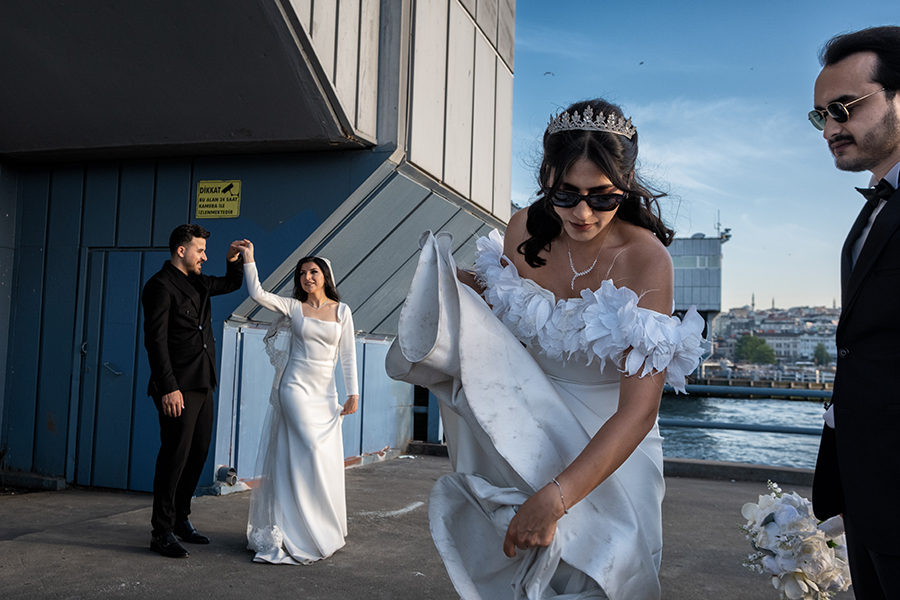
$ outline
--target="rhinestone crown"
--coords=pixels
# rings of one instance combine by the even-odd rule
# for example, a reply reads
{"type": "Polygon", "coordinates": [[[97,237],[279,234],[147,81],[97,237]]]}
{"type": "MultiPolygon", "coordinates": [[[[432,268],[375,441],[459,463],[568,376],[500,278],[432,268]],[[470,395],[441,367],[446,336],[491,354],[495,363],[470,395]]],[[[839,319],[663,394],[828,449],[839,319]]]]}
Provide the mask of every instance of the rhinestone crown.
{"type": "Polygon", "coordinates": [[[576,111],[570,116],[568,112],[564,112],[550,119],[547,129],[548,134],[553,134],[561,131],[574,130],[580,130],[603,131],[623,136],[629,139],[636,133],[636,129],[632,124],[631,120],[611,114],[605,117],[602,112],[595,117],[591,106],[587,106],[584,110],[583,117],[576,111]]]}

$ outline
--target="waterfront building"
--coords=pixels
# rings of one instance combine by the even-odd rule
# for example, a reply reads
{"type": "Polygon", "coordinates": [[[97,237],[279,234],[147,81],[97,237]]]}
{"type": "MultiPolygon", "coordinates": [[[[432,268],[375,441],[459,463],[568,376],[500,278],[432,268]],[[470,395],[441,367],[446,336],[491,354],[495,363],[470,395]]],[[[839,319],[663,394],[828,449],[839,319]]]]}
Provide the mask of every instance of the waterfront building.
{"type": "Polygon", "coordinates": [[[726,229],[716,237],[706,237],[703,233],[698,233],[689,238],[676,238],[668,248],[673,261],[674,271],[674,313],[681,318],[693,305],[705,320],[707,325],[704,334],[713,331],[714,320],[721,310],[721,299],[722,245],[731,238],[730,229],[726,229]]]}

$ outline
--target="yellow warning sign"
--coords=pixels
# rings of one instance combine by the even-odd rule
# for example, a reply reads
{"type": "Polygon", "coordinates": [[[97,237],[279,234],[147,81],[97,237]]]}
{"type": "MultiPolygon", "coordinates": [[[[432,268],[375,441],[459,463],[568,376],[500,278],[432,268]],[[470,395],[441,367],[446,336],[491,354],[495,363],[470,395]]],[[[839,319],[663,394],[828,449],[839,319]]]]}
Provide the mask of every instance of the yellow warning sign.
{"type": "Polygon", "coordinates": [[[240,213],[241,180],[208,180],[198,182],[196,201],[196,218],[237,218],[240,213]]]}

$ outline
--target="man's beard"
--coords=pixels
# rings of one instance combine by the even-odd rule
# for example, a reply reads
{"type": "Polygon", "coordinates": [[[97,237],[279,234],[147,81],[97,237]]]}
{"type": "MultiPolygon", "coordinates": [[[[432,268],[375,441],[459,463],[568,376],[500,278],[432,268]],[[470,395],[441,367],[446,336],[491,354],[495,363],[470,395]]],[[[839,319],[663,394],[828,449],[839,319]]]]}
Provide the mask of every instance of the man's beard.
{"type": "Polygon", "coordinates": [[[900,120],[895,110],[888,110],[882,120],[859,140],[848,135],[832,137],[831,142],[846,140],[853,140],[857,151],[854,156],[835,156],[835,166],[840,170],[854,172],[872,170],[886,158],[896,151],[900,143],[900,120]]]}

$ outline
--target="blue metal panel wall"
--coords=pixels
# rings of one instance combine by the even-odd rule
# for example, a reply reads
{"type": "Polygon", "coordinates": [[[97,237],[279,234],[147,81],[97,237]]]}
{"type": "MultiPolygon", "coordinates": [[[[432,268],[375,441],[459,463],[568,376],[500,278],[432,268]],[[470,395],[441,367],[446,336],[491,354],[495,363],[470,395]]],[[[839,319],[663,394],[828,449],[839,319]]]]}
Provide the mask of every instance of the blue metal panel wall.
{"type": "Polygon", "coordinates": [[[49,173],[44,171],[25,172],[21,178],[18,205],[20,219],[11,327],[6,408],[4,447],[6,453],[0,466],[13,469],[31,470],[33,460],[38,368],[41,336],[41,312],[43,296],[44,247],[49,199],[49,173]]]}
{"type": "Polygon", "coordinates": [[[0,450],[4,447],[3,438],[5,410],[7,359],[12,303],[15,254],[15,235],[18,210],[17,205],[17,194],[18,174],[0,160],[0,450]]]}
{"type": "Polygon", "coordinates": [[[45,288],[42,322],[41,344],[35,436],[34,471],[63,476],[65,468],[72,358],[75,347],[74,325],[76,318],[80,232],[83,185],[83,169],[74,166],[54,170],[52,177],[44,278],[45,288]]]}
{"type": "Polygon", "coordinates": [[[186,158],[160,160],[156,176],[156,187],[154,200],[152,246],[167,249],[169,236],[174,228],[181,224],[190,222],[192,196],[195,189],[191,187],[191,160],[186,158]]]}
{"type": "Polygon", "coordinates": [[[121,170],[118,211],[117,218],[117,247],[147,247],[151,245],[151,237],[153,218],[153,208],[155,173],[155,163],[151,161],[136,161],[124,163],[121,170]]]}
{"type": "MultiPolygon", "coordinates": [[[[262,277],[266,276],[334,211],[386,158],[379,151],[238,157],[182,158],[59,165],[21,171],[17,175],[17,215],[6,383],[0,441],[0,467],[33,471],[53,476],[65,475],[79,483],[149,490],[158,440],[156,414],[144,390],[149,371],[140,339],[139,286],[161,266],[171,229],[184,222],[197,222],[211,231],[206,272],[221,275],[228,244],[235,239],[251,238],[256,245],[262,277]],[[242,205],[239,219],[193,219],[197,181],[208,179],[241,179],[242,205]],[[113,367],[128,380],[108,372],[85,372],[89,359],[102,366],[104,347],[121,342],[114,352],[124,363],[113,367]],[[104,309],[127,311],[127,316],[108,315],[121,330],[113,340],[103,331],[104,309]],[[92,402],[103,402],[108,384],[119,404],[96,406],[92,402]],[[92,290],[105,283],[105,302],[92,290]],[[109,261],[89,258],[100,251],[108,253],[109,261]],[[111,283],[127,278],[126,291],[111,283]],[[105,381],[106,375],[117,378],[115,384],[105,381]],[[86,357],[79,353],[87,341],[86,357]]],[[[222,323],[246,296],[244,290],[213,300],[213,318],[221,361],[222,323]]],[[[213,454],[206,467],[212,479],[213,454]]],[[[348,419],[348,432],[358,426],[348,419]]]]}
{"type": "Polygon", "coordinates": [[[137,323],[140,288],[141,254],[131,252],[109,252],[107,260],[103,328],[101,334],[100,365],[97,369],[98,385],[93,465],[93,485],[116,488],[127,488],[135,378],[137,323]]]}
{"type": "Polygon", "coordinates": [[[239,396],[237,392],[240,381],[241,341],[241,329],[227,324],[223,331],[222,346],[223,361],[220,365],[216,420],[214,425],[215,437],[215,443],[210,445],[210,454],[214,465],[225,465],[236,467],[235,459],[237,452],[236,446],[239,408],[239,396]]]}
{"type": "MultiPolygon", "coordinates": [[[[241,358],[236,399],[239,407],[236,413],[238,419],[236,441],[233,456],[219,455],[219,461],[235,467],[240,478],[249,478],[253,476],[259,447],[263,434],[263,426],[269,406],[274,370],[266,353],[263,340],[266,330],[245,328],[241,331],[238,342],[242,347],[239,353],[241,358]]],[[[276,341],[280,348],[287,348],[281,344],[289,343],[289,333],[283,332],[276,341]]],[[[222,435],[221,426],[217,434],[222,435]]]]}
{"type": "MultiPolygon", "coordinates": [[[[358,409],[356,413],[344,417],[342,424],[342,435],[344,455],[345,458],[361,455],[362,410],[358,409]]],[[[359,404],[360,408],[368,393],[365,375],[365,366],[368,361],[367,345],[358,340],[356,344],[357,360],[357,376],[360,394],[359,404]]],[[[339,360],[335,373],[336,388],[340,404],[345,402],[347,397],[346,388],[343,379],[342,365],[339,360]]]]}
{"type": "MultiPolygon", "coordinates": [[[[386,353],[386,346],[379,351],[379,345],[373,344],[371,348],[367,348],[367,356],[365,376],[367,391],[365,402],[362,408],[362,453],[369,453],[381,451],[386,447],[396,447],[398,425],[396,401],[391,392],[391,381],[386,375],[384,368],[384,357],[386,353]]],[[[411,405],[408,410],[412,410],[411,405]]]]}
{"type": "Polygon", "coordinates": [[[119,178],[119,169],[117,164],[101,164],[85,168],[84,217],[82,223],[82,242],[85,247],[115,247],[119,178]]]}
{"type": "Polygon", "coordinates": [[[404,448],[412,436],[413,386],[393,381],[387,376],[384,366],[390,342],[369,340],[366,344],[366,358],[364,379],[366,386],[366,398],[367,406],[363,421],[363,432],[362,449],[363,453],[380,450],[387,446],[393,448],[404,448]]]}
{"type": "Polygon", "coordinates": [[[99,371],[91,366],[99,364],[100,339],[102,327],[103,305],[106,259],[106,252],[95,252],[88,255],[86,306],[86,314],[84,318],[84,333],[81,339],[83,346],[85,367],[81,376],[81,386],[78,404],[78,431],[76,435],[75,463],[74,481],[80,485],[91,485],[94,447],[96,412],[96,405],[99,371]]]}

